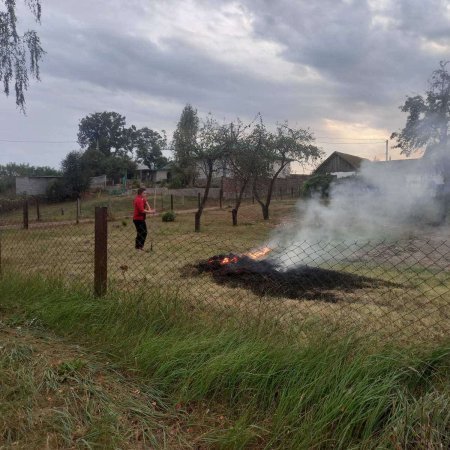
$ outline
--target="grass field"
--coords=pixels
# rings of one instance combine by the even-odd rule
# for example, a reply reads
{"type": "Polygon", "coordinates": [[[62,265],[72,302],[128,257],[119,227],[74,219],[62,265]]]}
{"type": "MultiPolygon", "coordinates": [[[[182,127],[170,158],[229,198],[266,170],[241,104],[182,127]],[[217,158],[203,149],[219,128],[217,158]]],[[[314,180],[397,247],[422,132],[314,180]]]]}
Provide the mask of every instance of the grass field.
{"type": "Polygon", "coordinates": [[[349,336],[334,337],[312,332],[301,341],[289,339],[275,327],[262,329],[258,321],[248,319],[245,329],[230,323],[220,326],[194,314],[187,319],[189,308],[175,297],[151,296],[137,301],[126,296],[111,294],[99,301],[75,289],[68,290],[63,283],[36,278],[11,276],[0,279],[0,447],[36,449],[46,448],[221,449],[444,449],[450,446],[450,348],[447,342],[431,348],[412,346],[399,348],[377,341],[349,336]]]}
{"type": "MultiPolygon", "coordinates": [[[[92,195],[88,198],[81,200],[81,212],[80,219],[89,219],[94,217],[95,206],[108,206],[111,216],[119,218],[132,216],[133,207],[132,207],[134,196],[130,195],[118,195],[116,196],[104,194],[92,195]]],[[[40,203],[39,207],[40,219],[43,222],[76,221],[76,201],[68,201],[60,203],[40,203]]],[[[186,196],[173,196],[173,205],[175,211],[180,211],[196,209],[198,205],[198,198],[186,196]]],[[[170,210],[171,204],[171,199],[170,195],[160,195],[154,196],[149,189],[148,200],[153,208],[156,202],[156,208],[158,212],[170,210]]],[[[0,225],[15,223],[22,223],[23,219],[23,212],[21,208],[17,210],[0,214],[0,225]]],[[[29,208],[29,221],[34,223],[37,219],[37,208],[32,201],[29,208]]],[[[219,199],[209,199],[207,203],[207,207],[219,207],[219,199]]],[[[224,200],[222,205],[226,208],[234,204],[233,200],[224,200]]],[[[243,204],[248,204],[252,202],[246,199],[243,204]]]]}
{"type": "MultiPolygon", "coordinates": [[[[344,333],[355,329],[368,333],[374,332],[398,341],[406,342],[411,339],[423,342],[440,341],[448,335],[450,328],[448,309],[450,302],[450,274],[447,260],[442,255],[434,261],[431,254],[432,244],[412,254],[411,243],[393,253],[391,247],[363,249],[354,259],[335,259],[332,254],[329,260],[321,264],[324,268],[339,271],[343,280],[353,275],[365,277],[370,281],[358,289],[340,283],[320,290],[323,279],[315,280],[316,286],[294,298],[283,295],[283,286],[279,286],[279,295],[229,280],[219,283],[208,273],[200,274],[195,267],[196,263],[216,254],[235,252],[242,253],[265,244],[271,233],[291,220],[294,209],[294,200],[285,200],[273,203],[270,221],[261,221],[259,205],[246,204],[241,208],[238,227],[231,226],[230,209],[205,211],[201,233],[195,233],[193,213],[179,214],[175,222],[163,223],[157,216],[148,219],[149,233],[147,248],[153,247],[152,252],[144,253],[134,251],[135,229],[130,219],[109,222],[108,249],[109,286],[136,298],[156,293],[174,296],[189,306],[191,316],[213,317],[221,321],[240,321],[244,326],[248,317],[258,317],[263,324],[267,317],[276,320],[278,327],[301,336],[308,332],[311,327],[321,330],[339,330],[344,333]]],[[[74,226],[53,227],[25,230],[2,230],[1,266],[5,273],[19,272],[63,278],[70,286],[82,285],[91,293],[93,284],[93,262],[94,242],[93,223],[74,226]]],[[[291,221],[288,226],[296,226],[291,221]]]]}

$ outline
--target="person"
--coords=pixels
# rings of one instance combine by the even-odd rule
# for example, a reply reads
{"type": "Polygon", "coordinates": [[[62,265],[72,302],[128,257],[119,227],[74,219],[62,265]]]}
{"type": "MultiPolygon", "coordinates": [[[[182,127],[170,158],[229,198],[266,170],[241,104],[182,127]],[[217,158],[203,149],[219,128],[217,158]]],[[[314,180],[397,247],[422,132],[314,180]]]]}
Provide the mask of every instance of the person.
{"type": "Polygon", "coordinates": [[[144,251],[144,246],[147,235],[146,214],[150,214],[155,212],[155,210],[151,208],[148,202],[145,197],[145,188],[138,188],[136,196],[133,203],[134,207],[133,222],[136,228],[136,232],[135,247],[137,250],[144,251]]]}

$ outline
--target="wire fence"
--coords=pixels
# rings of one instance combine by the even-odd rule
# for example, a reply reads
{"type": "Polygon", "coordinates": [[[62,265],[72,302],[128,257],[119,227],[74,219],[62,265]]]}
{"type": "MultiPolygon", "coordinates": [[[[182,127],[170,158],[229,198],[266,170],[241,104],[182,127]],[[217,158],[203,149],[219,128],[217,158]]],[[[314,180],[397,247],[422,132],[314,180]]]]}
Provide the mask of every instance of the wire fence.
{"type": "Polygon", "coordinates": [[[262,220],[258,206],[250,202],[240,207],[238,227],[231,224],[229,207],[212,208],[204,212],[201,233],[194,233],[194,212],[177,215],[174,222],[161,222],[161,216],[151,216],[146,220],[148,232],[143,250],[136,249],[136,230],[130,218],[113,220],[106,208],[97,208],[96,221],[57,225],[31,226],[27,229],[3,226],[0,232],[0,265],[3,276],[16,272],[28,276],[37,275],[65,280],[68,287],[77,286],[101,296],[106,290],[125,292],[128,299],[139,298],[151,301],[156,295],[176,299],[183,314],[201,316],[208,320],[222,321],[233,320],[244,326],[251,320],[259,321],[262,326],[275,327],[287,333],[301,334],[316,329],[335,333],[353,331],[364,334],[374,334],[405,342],[411,341],[434,342],[448,338],[450,329],[450,242],[439,238],[368,241],[314,242],[300,241],[268,246],[269,238],[275,229],[294,225],[295,201],[283,200],[272,207],[270,220],[262,220]]]}

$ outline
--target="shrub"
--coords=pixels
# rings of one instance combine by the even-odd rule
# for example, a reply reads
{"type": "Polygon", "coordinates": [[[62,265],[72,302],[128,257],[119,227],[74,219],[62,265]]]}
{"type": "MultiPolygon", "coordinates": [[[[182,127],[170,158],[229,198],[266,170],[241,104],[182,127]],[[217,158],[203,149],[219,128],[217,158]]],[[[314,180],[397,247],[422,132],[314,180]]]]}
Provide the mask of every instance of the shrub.
{"type": "Polygon", "coordinates": [[[302,191],[302,196],[308,198],[309,198],[316,194],[320,195],[321,198],[328,198],[329,194],[330,184],[335,180],[335,176],[326,174],[328,175],[315,175],[310,178],[303,184],[302,191]]]}
{"type": "Polygon", "coordinates": [[[175,215],[173,211],[168,211],[161,215],[161,217],[163,222],[171,222],[175,221],[175,215]]]}

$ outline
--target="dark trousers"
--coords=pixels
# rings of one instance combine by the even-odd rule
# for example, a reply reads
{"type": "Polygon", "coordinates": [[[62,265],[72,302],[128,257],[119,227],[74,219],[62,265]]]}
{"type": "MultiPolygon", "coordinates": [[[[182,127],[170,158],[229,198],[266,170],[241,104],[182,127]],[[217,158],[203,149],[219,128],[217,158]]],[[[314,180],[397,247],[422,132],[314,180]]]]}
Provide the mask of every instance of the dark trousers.
{"type": "Polygon", "coordinates": [[[147,232],[146,220],[133,220],[134,226],[135,224],[137,234],[136,237],[135,244],[135,248],[139,249],[144,247],[145,241],[148,233],[147,232]]]}

